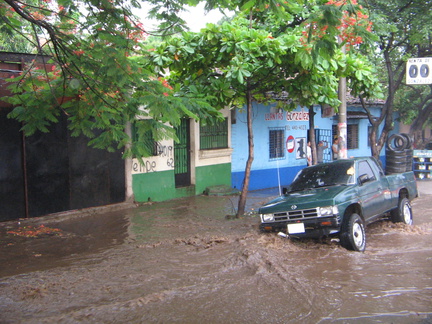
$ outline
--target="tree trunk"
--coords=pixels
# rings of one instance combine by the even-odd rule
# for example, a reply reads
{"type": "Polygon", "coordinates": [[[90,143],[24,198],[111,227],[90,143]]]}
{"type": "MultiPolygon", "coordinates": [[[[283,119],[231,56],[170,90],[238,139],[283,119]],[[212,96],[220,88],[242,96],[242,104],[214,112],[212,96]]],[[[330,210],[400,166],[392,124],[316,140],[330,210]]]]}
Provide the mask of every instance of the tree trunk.
{"type": "Polygon", "coordinates": [[[423,149],[426,145],[424,136],[423,135],[423,129],[424,125],[428,122],[430,117],[432,113],[432,104],[427,105],[427,106],[420,110],[417,116],[412,123],[410,129],[410,134],[414,135],[414,140],[416,148],[423,149]]]}
{"type": "Polygon", "coordinates": [[[317,164],[317,151],[316,146],[317,148],[315,134],[314,118],[315,114],[313,105],[312,104],[309,108],[309,136],[308,140],[309,140],[311,144],[312,158],[312,163],[313,165],[317,164]]]}
{"type": "Polygon", "coordinates": [[[371,146],[371,150],[372,156],[379,160],[380,153],[382,149],[386,143],[389,132],[394,128],[393,121],[393,113],[394,97],[396,89],[395,78],[395,73],[392,69],[392,66],[389,52],[385,50],[383,55],[384,55],[387,72],[388,76],[388,80],[389,84],[387,92],[387,98],[381,113],[380,117],[378,119],[374,119],[368,110],[363,103],[363,107],[367,112],[372,126],[372,130],[369,136],[371,146]],[[379,136],[376,135],[379,134],[379,127],[384,119],[384,126],[379,136]]]}
{"type": "Polygon", "coordinates": [[[238,204],[238,208],[236,217],[238,218],[244,215],[248,190],[249,186],[251,169],[254,158],[254,147],[252,121],[252,94],[250,90],[247,90],[246,98],[247,100],[247,119],[248,141],[248,146],[249,152],[245,170],[245,174],[243,182],[242,189],[239,200],[238,204]]]}

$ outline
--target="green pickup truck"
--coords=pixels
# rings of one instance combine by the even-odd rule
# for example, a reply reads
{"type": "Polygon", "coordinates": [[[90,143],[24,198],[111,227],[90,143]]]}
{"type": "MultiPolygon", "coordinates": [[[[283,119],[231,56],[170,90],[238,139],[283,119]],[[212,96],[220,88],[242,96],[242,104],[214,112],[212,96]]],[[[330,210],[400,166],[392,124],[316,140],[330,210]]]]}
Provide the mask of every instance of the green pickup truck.
{"type": "Polygon", "coordinates": [[[312,237],[319,238],[334,235],[339,235],[341,245],[350,250],[363,252],[366,247],[365,225],[384,217],[390,216],[392,221],[412,224],[412,212],[410,201],[418,196],[416,180],[412,171],[398,174],[385,175],[377,160],[371,157],[359,157],[351,159],[346,159],[317,165],[305,168],[298,173],[290,186],[284,189],[284,194],[261,207],[259,211],[261,221],[260,229],[267,232],[276,231],[285,233],[290,237],[312,237]]]}

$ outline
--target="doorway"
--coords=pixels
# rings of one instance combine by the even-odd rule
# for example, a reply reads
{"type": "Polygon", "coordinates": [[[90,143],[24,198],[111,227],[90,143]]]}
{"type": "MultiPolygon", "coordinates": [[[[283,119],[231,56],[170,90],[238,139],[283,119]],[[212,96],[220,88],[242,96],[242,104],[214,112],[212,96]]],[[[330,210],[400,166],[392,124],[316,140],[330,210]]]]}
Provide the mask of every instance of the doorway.
{"type": "Polygon", "coordinates": [[[323,151],[323,162],[328,162],[332,161],[332,155],[331,146],[333,142],[333,137],[332,130],[330,129],[315,129],[315,140],[318,145],[319,141],[323,141],[325,146],[327,144],[327,148],[323,151]]]}
{"type": "Polygon", "coordinates": [[[191,185],[191,178],[190,155],[190,120],[184,118],[176,129],[176,135],[179,141],[179,142],[174,143],[174,160],[175,165],[174,169],[175,177],[175,187],[183,187],[191,185]]]}

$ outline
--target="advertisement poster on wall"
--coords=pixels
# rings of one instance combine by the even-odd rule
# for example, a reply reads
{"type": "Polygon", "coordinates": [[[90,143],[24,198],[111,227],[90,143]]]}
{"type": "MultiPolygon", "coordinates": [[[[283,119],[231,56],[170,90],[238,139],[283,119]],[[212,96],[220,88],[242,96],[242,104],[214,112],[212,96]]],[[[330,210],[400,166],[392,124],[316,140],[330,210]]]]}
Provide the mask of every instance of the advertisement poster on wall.
{"type": "Polygon", "coordinates": [[[306,145],[307,147],[306,137],[302,137],[300,138],[296,138],[296,159],[305,159],[306,157],[306,145]]]}

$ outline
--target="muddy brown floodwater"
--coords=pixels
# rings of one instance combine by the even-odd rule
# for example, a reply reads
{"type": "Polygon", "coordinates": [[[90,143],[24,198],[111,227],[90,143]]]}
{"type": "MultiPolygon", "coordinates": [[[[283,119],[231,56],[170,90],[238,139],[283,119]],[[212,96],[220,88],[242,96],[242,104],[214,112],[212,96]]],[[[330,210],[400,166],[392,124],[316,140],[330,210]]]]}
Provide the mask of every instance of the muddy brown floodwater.
{"type": "MultiPolygon", "coordinates": [[[[211,197],[201,196],[89,215],[62,217],[45,217],[24,221],[20,224],[40,224],[61,229],[63,235],[34,238],[19,238],[6,233],[18,227],[16,221],[0,224],[0,323],[432,323],[432,189],[413,202],[414,226],[395,224],[385,220],[367,227],[367,247],[365,253],[346,251],[334,240],[319,242],[311,240],[293,241],[271,234],[261,234],[258,230],[258,217],[252,214],[241,219],[226,220],[225,216],[231,213],[237,197],[211,197]]],[[[268,199],[268,193],[256,193],[249,198],[249,211],[268,199]]]]}

